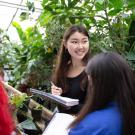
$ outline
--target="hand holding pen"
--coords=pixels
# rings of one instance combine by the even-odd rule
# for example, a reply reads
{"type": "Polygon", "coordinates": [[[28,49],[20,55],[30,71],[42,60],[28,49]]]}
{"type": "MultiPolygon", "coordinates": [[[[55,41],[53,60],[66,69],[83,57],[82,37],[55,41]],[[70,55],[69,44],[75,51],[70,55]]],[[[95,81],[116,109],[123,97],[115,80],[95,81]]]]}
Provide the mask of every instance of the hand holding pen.
{"type": "Polygon", "coordinates": [[[61,88],[56,86],[52,81],[51,84],[51,93],[55,95],[61,95],[62,93],[62,89],[61,88]]]}

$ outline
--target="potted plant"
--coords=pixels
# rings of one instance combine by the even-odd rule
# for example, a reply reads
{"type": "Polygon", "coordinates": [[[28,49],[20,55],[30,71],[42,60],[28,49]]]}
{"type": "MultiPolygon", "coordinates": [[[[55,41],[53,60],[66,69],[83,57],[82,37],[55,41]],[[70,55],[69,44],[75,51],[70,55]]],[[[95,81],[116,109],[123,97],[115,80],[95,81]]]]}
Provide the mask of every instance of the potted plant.
{"type": "Polygon", "coordinates": [[[38,105],[40,106],[37,106],[31,109],[31,114],[33,118],[33,121],[42,121],[42,110],[43,106],[42,105],[38,105]]]}
{"type": "Polygon", "coordinates": [[[19,123],[27,119],[28,106],[29,104],[30,98],[31,97],[27,96],[28,95],[24,93],[20,95],[15,95],[11,96],[10,100],[11,98],[11,104],[15,105],[16,107],[16,113],[17,119],[19,123]]]}

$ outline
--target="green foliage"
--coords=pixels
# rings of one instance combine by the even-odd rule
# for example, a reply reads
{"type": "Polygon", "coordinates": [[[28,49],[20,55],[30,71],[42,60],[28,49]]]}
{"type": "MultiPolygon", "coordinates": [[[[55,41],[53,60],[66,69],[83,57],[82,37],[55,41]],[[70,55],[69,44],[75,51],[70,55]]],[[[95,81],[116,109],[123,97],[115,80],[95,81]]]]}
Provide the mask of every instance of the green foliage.
{"type": "Polygon", "coordinates": [[[20,15],[20,17],[21,21],[25,20],[29,18],[29,13],[25,12],[22,12],[20,15]]]}
{"type": "Polygon", "coordinates": [[[15,105],[17,108],[21,108],[23,106],[23,102],[27,99],[28,99],[28,98],[27,94],[23,93],[22,95],[14,95],[10,97],[10,100],[11,104],[15,105]]]}
{"type": "MultiPolygon", "coordinates": [[[[37,87],[44,84],[48,82],[48,78],[50,78],[53,65],[53,61],[59,48],[63,34],[66,28],[72,24],[84,24],[90,32],[90,46],[92,54],[98,53],[102,51],[112,50],[117,52],[123,55],[128,61],[131,65],[135,71],[135,49],[134,36],[132,33],[130,36],[130,25],[135,18],[135,4],[134,0],[43,0],[41,4],[42,4],[43,10],[40,16],[37,21],[36,25],[28,28],[24,31],[21,27],[17,22],[13,22],[13,25],[16,29],[18,33],[21,43],[19,44],[15,44],[11,43],[9,38],[4,35],[3,31],[0,31],[1,38],[2,42],[1,46],[1,57],[5,60],[1,59],[1,63],[6,64],[13,68],[12,74],[14,78],[12,79],[15,83],[24,80],[32,86],[37,87]],[[134,40],[132,44],[128,43],[130,39],[134,40]]],[[[27,5],[29,10],[34,12],[34,3],[29,3],[28,1],[27,5]]]]}
{"type": "Polygon", "coordinates": [[[34,2],[31,2],[27,1],[26,6],[27,4],[28,9],[33,12],[35,11],[35,9],[34,2]]]}
{"type": "Polygon", "coordinates": [[[17,22],[13,22],[12,24],[16,29],[18,33],[19,37],[22,42],[26,40],[26,36],[21,27],[17,22]]]}
{"type": "Polygon", "coordinates": [[[12,65],[11,61],[14,61],[14,56],[13,58],[14,53],[12,49],[12,43],[11,43],[8,35],[2,30],[0,32],[0,67],[4,67],[6,63],[6,67],[10,69],[11,67],[12,69],[12,65]]]}
{"type": "Polygon", "coordinates": [[[40,105],[38,105],[35,107],[33,108],[37,110],[42,110],[43,108],[43,106],[39,104],[40,105]]]}

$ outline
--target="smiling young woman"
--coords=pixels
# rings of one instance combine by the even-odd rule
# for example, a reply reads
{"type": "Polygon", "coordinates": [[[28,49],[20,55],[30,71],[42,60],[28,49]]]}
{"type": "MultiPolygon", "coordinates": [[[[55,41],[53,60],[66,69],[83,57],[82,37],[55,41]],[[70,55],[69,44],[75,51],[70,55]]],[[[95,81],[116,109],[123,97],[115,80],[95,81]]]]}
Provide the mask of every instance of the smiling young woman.
{"type": "Polygon", "coordinates": [[[51,89],[52,93],[52,94],[59,95],[71,98],[78,99],[79,99],[79,105],[69,108],[65,108],[61,106],[59,106],[60,113],[61,112],[75,114],[77,114],[80,110],[84,103],[87,91],[86,92],[87,82],[87,77],[84,71],[84,69],[86,65],[90,55],[89,40],[89,35],[85,27],[81,25],[74,25],[69,28],[66,31],[63,37],[63,38],[59,53],[58,54],[58,58],[56,62],[56,64],[53,75],[52,80],[55,85],[52,85],[51,89]]]}

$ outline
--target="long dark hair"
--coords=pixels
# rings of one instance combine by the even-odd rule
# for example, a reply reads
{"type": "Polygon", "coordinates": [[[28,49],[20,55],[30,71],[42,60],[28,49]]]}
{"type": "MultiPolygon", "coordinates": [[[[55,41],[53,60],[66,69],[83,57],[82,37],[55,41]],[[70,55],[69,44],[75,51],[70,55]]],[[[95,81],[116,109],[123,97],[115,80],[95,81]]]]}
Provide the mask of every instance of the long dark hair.
{"type": "MultiPolygon", "coordinates": [[[[55,83],[57,87],[58,86],[62,88],[63,92],[66,92],[68,87],[66,84],[66,78],[69,67],[71,63],[71,56],[68,52],[64,45],[64,43],[66,43],[70,37],[70,36],[76,32],[82,33],[83,34],[89,38],[89,35],[85,27],[81,25],[73,25],[68,29],[67,30],[64,35],[63,38],[58,56],[56,63],[55,71],[54,71],[52,79],[54,83],[55,83]]],[[[90,50],[89,50],[83,59],[84,66],[85,65],[86,65],[90,54],[90,50]]],[[[86,76],[85,74],[84,76],[86,76]]]]}
{"type": "Polygon", "coordinates": [[[127,63],[123,58],[123,57],[116,53],[112,52],[105,52],[107,53],[102,53],[95,56],[89,61],[87,66],[86,69],[86,73],[87,73],[90,80],[89,81],[89,85],[87,98],[86,102],[84,106],[80,112],[77,118],[70,126],[71,127],[75,126],[78,122],[82,120],[87,114],[93,112],[93,111],[101,109],[107,106],[109,102],[115,101],[118,105],[121,114],[123,119],[122,118],[123,124],[123,135],[134,135],[135,133],[135,77],[131,69],[127,63]]]}

